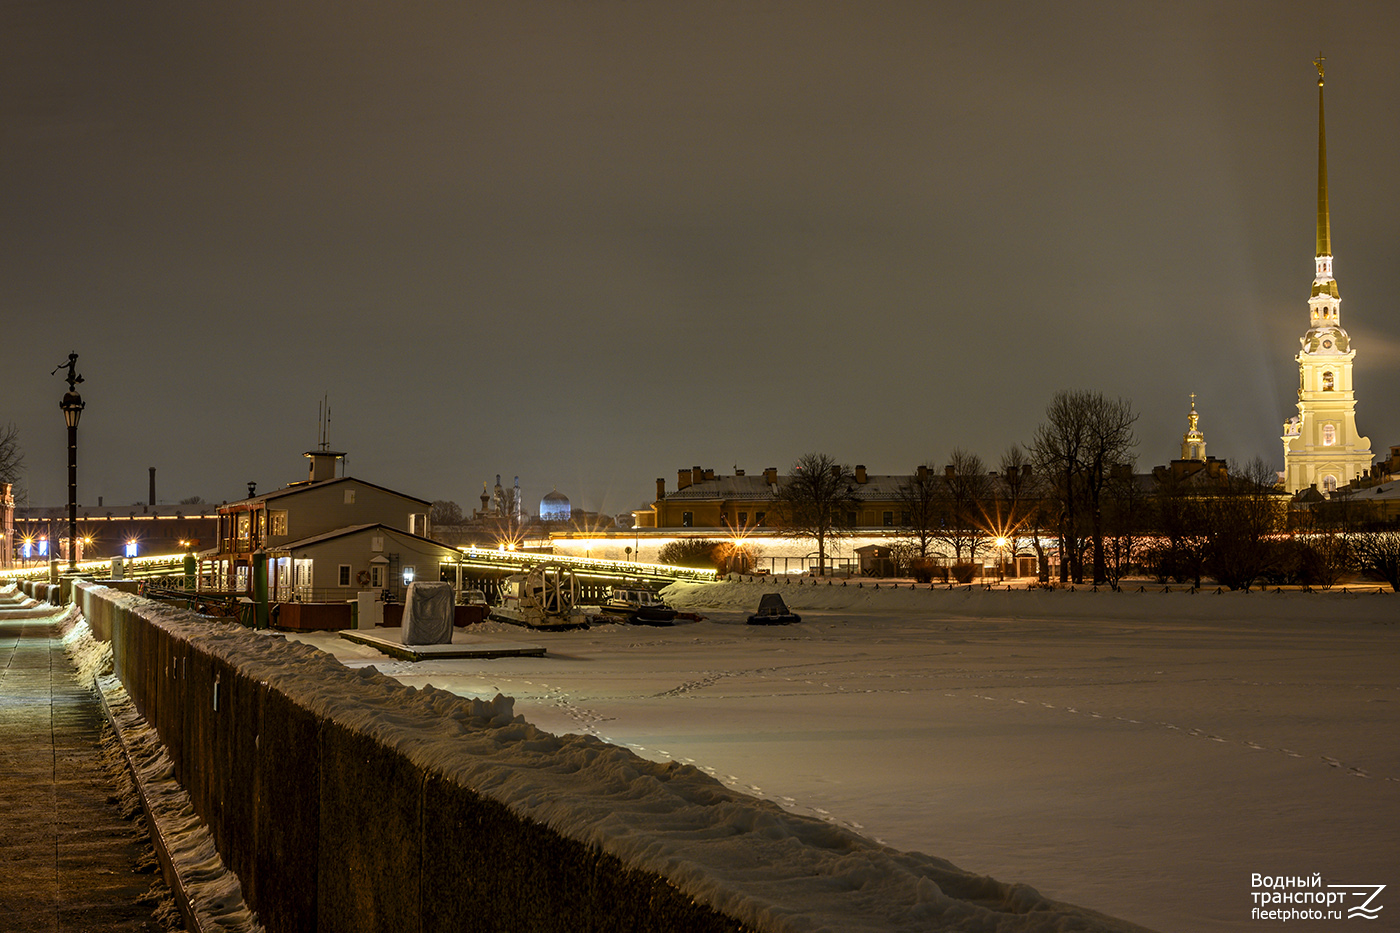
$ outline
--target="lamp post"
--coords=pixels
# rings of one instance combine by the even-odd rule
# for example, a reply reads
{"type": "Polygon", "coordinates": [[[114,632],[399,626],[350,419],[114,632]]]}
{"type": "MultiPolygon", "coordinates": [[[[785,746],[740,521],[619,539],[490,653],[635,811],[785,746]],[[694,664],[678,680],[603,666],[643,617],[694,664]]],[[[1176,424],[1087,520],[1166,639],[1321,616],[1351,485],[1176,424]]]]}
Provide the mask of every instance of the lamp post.
{"type": "Polygon", "coordinates": [[[75,386],[85,380],[75,372],[78,355],[71,351],[67,362],[59,364],[51,374],[55,374],[66,365],[68,372],[66,377],[69,389],[60,402],[67,428],[68,442],[68,513],[69,573],[76,573],[77,532],[76,527],[77,487],[77,429],[81,413],[85,405],[75,386]]]}

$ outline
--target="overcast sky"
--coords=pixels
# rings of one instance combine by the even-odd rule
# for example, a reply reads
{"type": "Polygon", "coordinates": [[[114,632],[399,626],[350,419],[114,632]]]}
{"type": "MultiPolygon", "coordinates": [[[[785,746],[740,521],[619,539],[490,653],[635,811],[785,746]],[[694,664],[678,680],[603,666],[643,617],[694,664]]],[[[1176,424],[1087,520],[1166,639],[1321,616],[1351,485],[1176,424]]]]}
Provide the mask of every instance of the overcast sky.
{"type": "Polygon", "coordinates": [[[1395,237],[1400,196],[1400,7],[1392,3],[371,3],[3,2],[0,38],[4,203],[0,266],[8,351],[0,419],[19,425],[31,504],[66,501],[63,381],[49,372],[74,349],[85,377],[78,495],[83,504],[144,502],[153,465],[162,502],[195,495],[217,502],[304,478],[322,396],[330,397],[332,446],[348,451],[351,474],[421,497],[477,505],[483,481],[517,476],[531,506],[555,486],[579,507],[614,513],[640,506],[681,467],[786,471],[800,454],[817,450],[879,473],[904,473],[961,445],[993,464],[1009,444],[1028,441],[1055,390],[1080,387],[1130,399],[1138,413],[1140,469],[1177,457],[1193,391],[1211,455],[1282,466],[1281,423],[1296,411],[1296,354],[1313,273],[1317,95],[1313,57],[1326,53],[1331,222],[1344,326],[1353,337],[1359,426],[1377,454],[1400,442],[1400,244],[1395,237]]]}

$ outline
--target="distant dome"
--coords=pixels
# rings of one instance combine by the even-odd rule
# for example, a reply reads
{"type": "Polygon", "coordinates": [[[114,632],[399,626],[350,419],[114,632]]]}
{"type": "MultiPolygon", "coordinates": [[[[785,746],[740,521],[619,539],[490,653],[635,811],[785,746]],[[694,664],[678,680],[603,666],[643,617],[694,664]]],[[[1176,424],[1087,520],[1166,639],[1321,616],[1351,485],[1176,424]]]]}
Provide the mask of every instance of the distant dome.
{"type": "Polygon", "coordinates": [[[1311,328],[1301,340],[1304,352],[1309,354],[1346,353],[1349,347],[1349,338],[1347,332],[1339,326],[1333,325],[1311,328]]]}
{"type": "Polygon", "coordinates": [[[541,521],[568,521],[571,516],[571,506],[569,498],[555,490],[544,496],[541,502],[539,512],[541,521]]]}

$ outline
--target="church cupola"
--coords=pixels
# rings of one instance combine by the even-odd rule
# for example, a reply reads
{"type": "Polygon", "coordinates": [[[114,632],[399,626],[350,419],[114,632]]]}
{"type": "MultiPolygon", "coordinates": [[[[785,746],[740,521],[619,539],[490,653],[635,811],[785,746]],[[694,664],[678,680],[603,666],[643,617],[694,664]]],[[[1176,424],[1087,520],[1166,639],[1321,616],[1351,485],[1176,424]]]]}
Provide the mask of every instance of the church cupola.
{"type": "Polygon", "coordinates": [[[1181,459],[1187,460],[1206,461],[1205,451],[1206,443],[1199,427],[1199,416],[1195,404],[1195,393],[1191,393],[1191,406],[1188,418],[1188,430],[1183,437],[1181,459]]]}

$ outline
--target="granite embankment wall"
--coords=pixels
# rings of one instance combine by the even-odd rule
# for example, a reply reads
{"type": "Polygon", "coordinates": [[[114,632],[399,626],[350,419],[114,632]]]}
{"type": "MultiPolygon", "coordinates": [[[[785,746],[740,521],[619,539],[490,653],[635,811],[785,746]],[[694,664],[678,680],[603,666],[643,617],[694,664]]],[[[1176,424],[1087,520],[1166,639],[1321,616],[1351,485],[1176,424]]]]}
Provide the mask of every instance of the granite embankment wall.
{"type": "Polygon", "coordinates": [[[747,927],[691,899],[660,874],[627,866],[617,858],[521,815],[412,755],[414,729],[441,727],[442,714],[404,703],[404,688],[382,677],[348,670],[324,654],[278,638],[208,621],[100,586],[81,584],[74,595],[96,636],[112,644],[115,670],[142,715],[155,727],[196,810],[209,827],[224,860],[242,882],[246,900],[270,932],[349,931],[652,930],[737,931],[747,927]],[[365,715],[344,714],[358,703],[365,715]]]}

